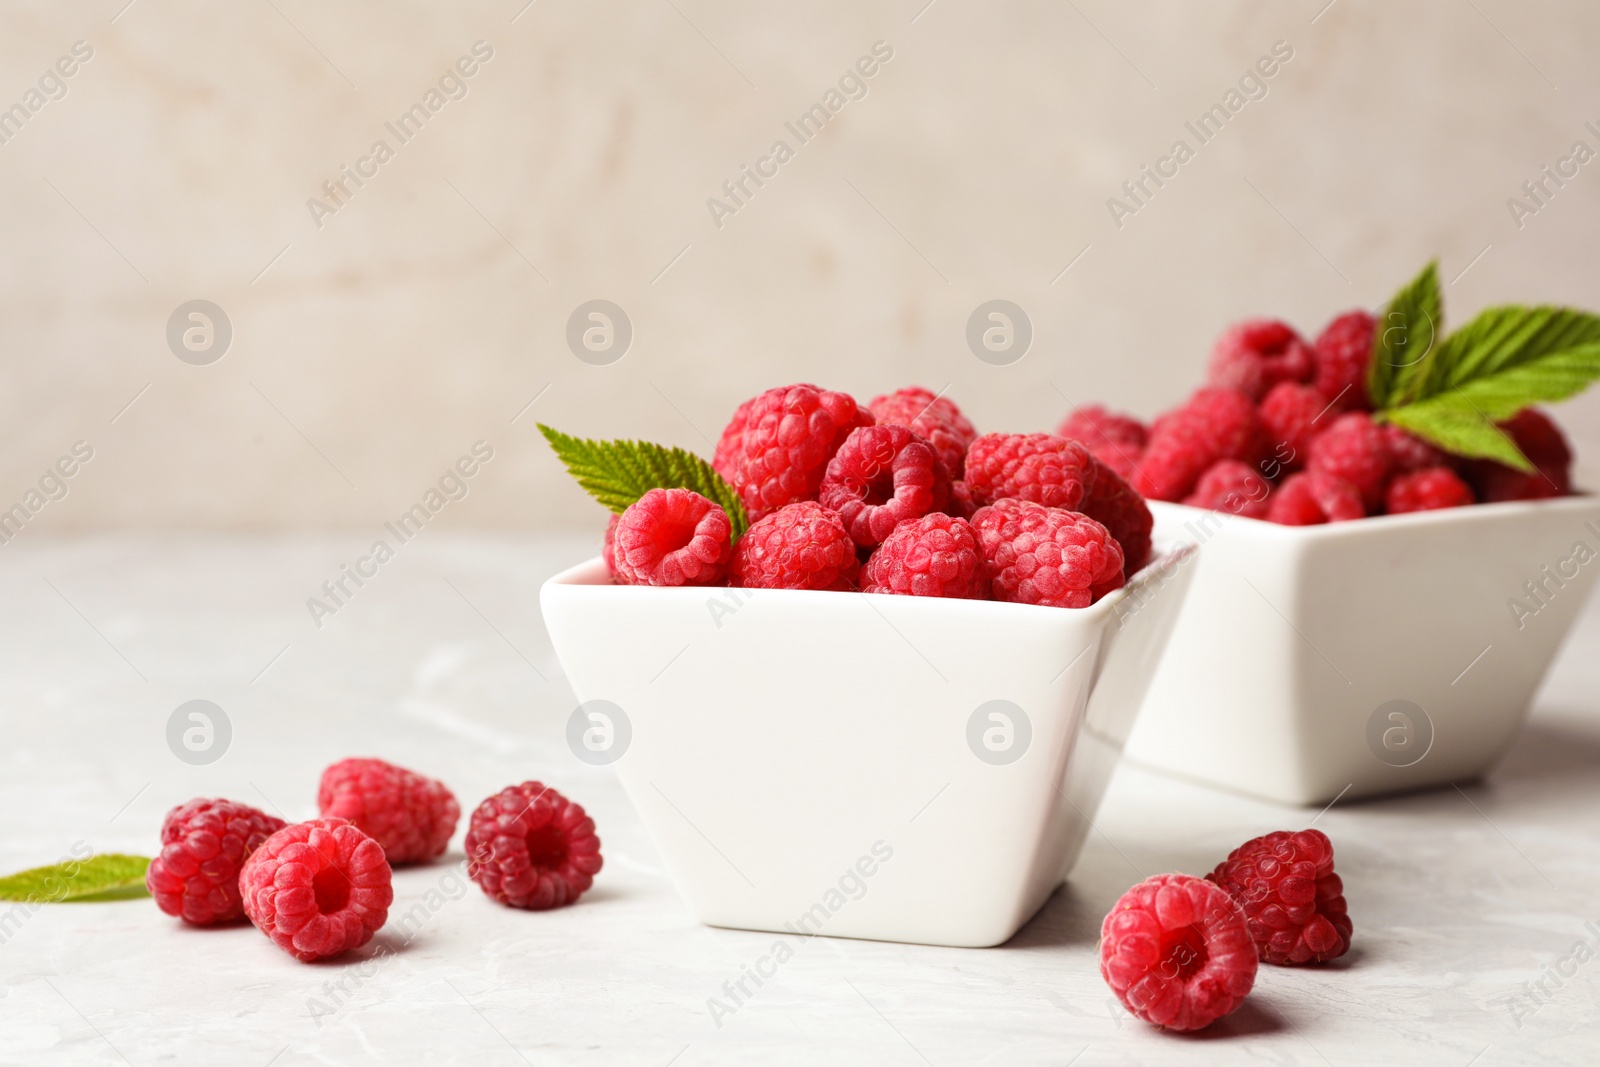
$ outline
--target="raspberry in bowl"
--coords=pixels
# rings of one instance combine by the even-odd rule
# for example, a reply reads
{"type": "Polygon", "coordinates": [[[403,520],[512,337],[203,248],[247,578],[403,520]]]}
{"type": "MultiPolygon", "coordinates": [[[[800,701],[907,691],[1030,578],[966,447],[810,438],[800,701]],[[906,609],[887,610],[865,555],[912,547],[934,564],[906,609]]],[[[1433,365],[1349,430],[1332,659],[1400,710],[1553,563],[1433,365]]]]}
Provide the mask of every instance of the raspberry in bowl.
{"type": "MultiPolygon", "coordinates": [[[[623,514],[616,527],[652,530],[637,502],[663,487],[694,494],[727,514],[733,546],[727,570],[711,579],[647,584],[601,555],[555,576],[541,589],[541,609],[562,667],[580,702],[607,702],[628,721],[628,745],[610,759],[678,889],[700,921],[722,927],[974,947],[1005,942],[1066,879],[1085,840],[1192,571],[1188,553],[1154,540],[1145,502],[1109,464],[1057,434],[977,434],[953,402],[916,387],[878,398],[869,409],[811,385],[771,390],[740,408],[719,446],[712,479],[689,454],[624,442],[587,442],[545,430],[567,467],[601,502],[623,514]]],[[[657,542],[669,553],[690,542],[662,528],[657,542]]]]}

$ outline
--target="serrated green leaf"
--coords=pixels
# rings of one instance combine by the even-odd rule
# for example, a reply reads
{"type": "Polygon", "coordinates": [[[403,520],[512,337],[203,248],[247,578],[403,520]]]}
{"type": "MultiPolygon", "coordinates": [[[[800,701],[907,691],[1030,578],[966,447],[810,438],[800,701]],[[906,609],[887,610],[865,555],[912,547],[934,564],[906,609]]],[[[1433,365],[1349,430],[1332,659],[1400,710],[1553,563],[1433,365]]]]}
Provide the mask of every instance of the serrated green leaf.
{"type": "Polygon", "coordinates": [[[36,903],[122,899],[149,895],[144,888],[145,873],[151,861],[146,857],[123,854],[102,854],[49,866],[26,870],[0,879],[0,900],[36,903]]]}
{"type": "Polygon", "coordinates": [[[1379,413],[1380,418],[1403,428],[1445,450],[1459,456],[1491,459],[1525,472],[1532,472],[1534,468],[1506,433],[1498,428],[1489,417],[1459,397],[1440,397],[1379,413]]]}
{"type": "Polygon", "coordinates": [[[1428,263],[1421,273],[1393,296],[1378,319],[1374,334],[1372,358],[1369,366],[1368,391],[1375,407],[1382,408],[1400,405],[1412,397],[1417,383],[1430,372],[1436,339],[1442,330],[1442,312],[1438,290],[1437,261],[1428,263]]]}
{"type": "Polygon", "coordinates": [[[598,441],[570,436],[543,424],[537,426],[573,478],[601,504],[619,514],[652,488],[685,488],[698,492],[723,508],[731,519],[733,540],[737,540],[749,526],[748,517],[737,492],[703,458],[684,449],[631,440],[598,441]]]}
{"type": "Polygon", "coordinates": [[[1442,342],[1434,376],[1430,378],[1428,389],[1414,399],[1422,399],[1460,389],[1492,419],[1505,419],[1533,403],[1564,399],[1580,391],[1600,375],[1600,365],[1595,358],[1596,346],[1600,346],[1600,316],[1569,308],[1505,306],[1487,309],[1442,342]]]}

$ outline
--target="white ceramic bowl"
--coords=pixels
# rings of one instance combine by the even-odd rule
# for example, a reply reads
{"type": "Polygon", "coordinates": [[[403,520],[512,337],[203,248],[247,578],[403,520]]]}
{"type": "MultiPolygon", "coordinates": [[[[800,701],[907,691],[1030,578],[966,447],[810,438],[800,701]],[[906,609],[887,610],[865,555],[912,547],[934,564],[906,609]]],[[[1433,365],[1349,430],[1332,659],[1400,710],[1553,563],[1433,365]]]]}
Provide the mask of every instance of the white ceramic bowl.
{"type": "Polygon", "coordinates": [[[1172,504],[1152,504],[1161,537],[1203,546],[1193,559],[1194,583],[1126,751],[1130,761],[1289,804],[1310,805],[1472,779],[1488,770],[1512,743],[1540,680],[1600,571],[1600,498],[1582,497],[1497,504],[1296,528],[1172,504]]]}
{"type": "Polygon", "coordinates": [[[1063,881],[1077,857],[1174,619],[1191,571],[1187,548],[1162,555],[1125,588],[1087,609],[1069,610],[1003,603],[828,592],[622,587],[610,584],[598,558],[552,578],[541,590],[541,607],[557,653],[579,701],[569,739],[596,722],[591,746],[614,752],[617,773],[685,900],[701,920],[715,926],[971,947],[995,945],[1009,938],[1063,881]]]}

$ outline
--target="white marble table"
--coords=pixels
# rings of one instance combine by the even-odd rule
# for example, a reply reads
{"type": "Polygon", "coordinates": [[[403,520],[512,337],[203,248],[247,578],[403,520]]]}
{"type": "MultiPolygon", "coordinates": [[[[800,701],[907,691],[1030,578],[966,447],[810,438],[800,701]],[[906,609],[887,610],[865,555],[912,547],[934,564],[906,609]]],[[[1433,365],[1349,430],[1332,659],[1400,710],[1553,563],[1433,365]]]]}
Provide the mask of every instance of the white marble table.
{"type": "Polygon", "coordinates": [[[589,552],[580,540],[466,539],[432,531],[408,545],[318,630],[304,602],[371,542],[360,534],[287,540],[120,537],[0,548],[0,870],[52,862],[80,840],[98,850],[152,853],[162,813],[193,795],[225,795],[308,818],[320,768],[346,754],[377,754],[445,778],[467,806],[508,783],[539,776],[585,804],[598,822],[607,862],[595,888],[574,908],[532,915],[494,906],[446,864],[396,874],[396,914],[422,903],[424,921],[409,942],[387,931],[354,962],[304,966],[250,928],[187,930],[145,901],[49,906],[0,928],[0,1062],[275,1065],[411,1062],[697,1065],[717,1063],[1006,1064],[1216,1063],[1470,1065],[1600,1062],[1600,962],[1571,958],[1575,943],[1600,944],[1600,603],[1592,603],[1539,696],[1527,731],[1484,784],[1333,808],[1318,819],[1335,842],[1356,928],[1356,948],[1327,970],[1265,969],[1245,1009],[1199,1038],[1166,1037],[1123,1014],[1096,973],[1094,946],[1101,915],[1141,875],[1176,869],[1202,874],[1232,845],[1271,829],[1301,827],[1316,816],[1121,768],[1073,880],[1006,947],[969,951],[818,938],[720,1027],[706,1005],[771,938],[701,927],[685,911],[609,770],[581,765],[566,749],[561,728],[573,704],[540,622],[536,591],[543,578],[589,552]],[[227,711],[234,733],[225,757],[205,767],[178,761],[166,744],[167,717],[187,699],[210,699],[227,711]],[[1545,976],[1537,1001],[1524,986],[1545,976]]]}

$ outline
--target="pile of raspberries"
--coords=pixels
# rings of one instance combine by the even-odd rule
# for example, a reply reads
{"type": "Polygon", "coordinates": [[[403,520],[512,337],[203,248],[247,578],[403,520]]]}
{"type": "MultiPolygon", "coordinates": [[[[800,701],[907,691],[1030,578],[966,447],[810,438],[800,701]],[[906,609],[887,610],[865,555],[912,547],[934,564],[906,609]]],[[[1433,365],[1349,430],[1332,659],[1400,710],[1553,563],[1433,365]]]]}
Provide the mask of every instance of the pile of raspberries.
{"type": "Polygon", "coordinates": [[[1360,309],[1338,316],[1310,344],[1281,320],[1251,319],[1228,328],[1214,345],[1206,386],[1147,425],[1096,405],[1075,411],[1056,433],[1082,442],[1148,499],[1183,503],[1288,525],[1306,525],[1491,502],[1563,496],[1570,492],[1571,451],[1560,430],[1543,412],[1529,407],[1499,426],[1537,469],[1528,474],[1492,461],[1451,456],[1398,427],[1375,422],[1366,386],[1372,356],[1375,319],[1360,309]]]}
{"type": "MultiPolygon", "coordinates": [[[[147,868],[146,885],[161,910],[194,925],[208,926],[248,920],[291,956],[308,963],[364,946],[384,924],[393,899],[392,866],[431,862],[444,854],[461,814],[457,799],[442,783],[378,759],[345,759],[325,769],[318,792],[319,819],[293,824],[245,804],[223,799],[195,799],[173,809],[163,821],[160,853],[147,868]]],[[[603,863],[594,824],[582,807],[535,780],[508,787],[483,801],[472,814],[466,836],[466,873],[493,900],[509,907],[543,910],[571,904],[588,889],[603,863]]]]}
{"type": "Polygon", "coordinates": [[[1100,972],[1120,1002],[1135,1016],[1167,1030],[1197,1031],[1237,1009],[1254,986],[1259,963],[1282,965],[1323,964],[1348,952],[1353,930],[1340,876],[1333,872],[1333,845],[1323,832],[1309,829],[1298,832],[1276,832],[1245,842],[1204,879],[1176,873],[1153,876],[1129,889],[1104,918],[1099,946],[1100,972]]]}
{"type": "Polygon", "coordinates": [[[847,394],[800,383],[769,390],[739,406],[716,447],[713,467],[738,493],[752,525],[735,543],[728,514],[717,504],[688,488],[653,488],[610,522],[603,555],[615,583],[657,586],[724,585],[746,588],[831,590],[993,600],[1080,609],[1119,587],[1150,558],[1152,515],[1143,498],[1117,470],[1082,441],[1051,433],[980,435],[952,401],[916,386],[878,397],[863,407],[847,394]]]}

